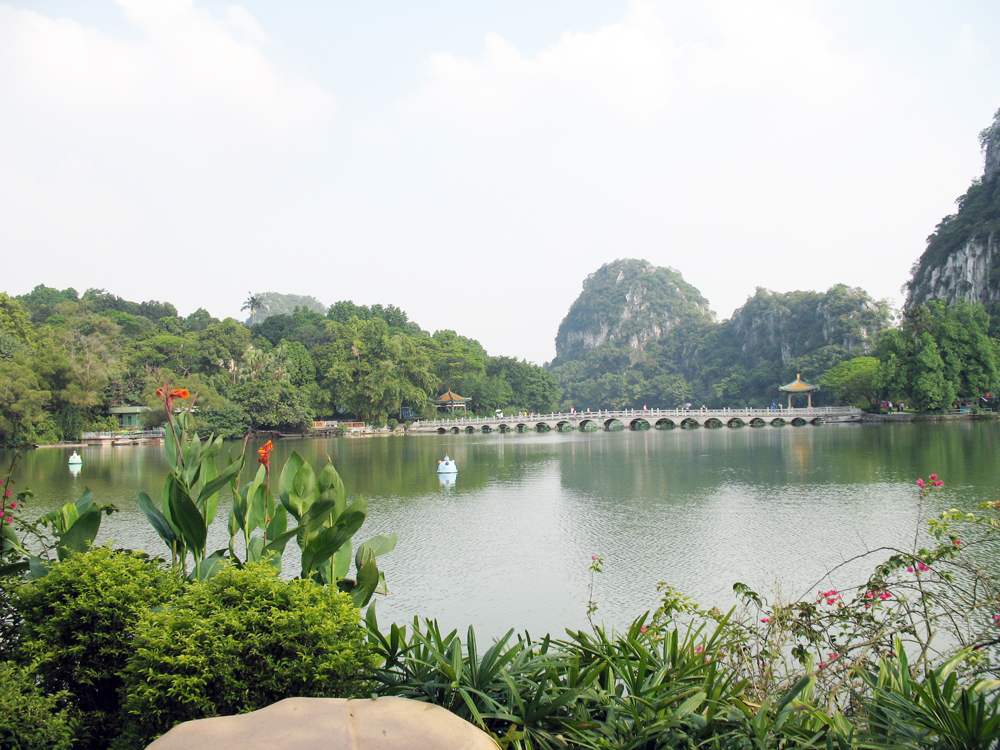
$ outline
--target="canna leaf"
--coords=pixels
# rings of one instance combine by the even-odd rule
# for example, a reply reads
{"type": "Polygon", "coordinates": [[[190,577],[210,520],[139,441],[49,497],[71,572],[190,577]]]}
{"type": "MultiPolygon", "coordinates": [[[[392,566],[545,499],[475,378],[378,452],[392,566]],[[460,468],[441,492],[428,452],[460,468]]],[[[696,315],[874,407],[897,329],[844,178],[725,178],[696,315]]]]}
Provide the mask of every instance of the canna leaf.
{"type": "Polygon", "coordinates": [[[102,515],[98,508],[92,506],[75,521],[72,526],[59,536],[59,541],[56,552],[59,560],[63,561],[72,554],[86,552],[90,547],[98,532],[101,523],[102,515]]]}

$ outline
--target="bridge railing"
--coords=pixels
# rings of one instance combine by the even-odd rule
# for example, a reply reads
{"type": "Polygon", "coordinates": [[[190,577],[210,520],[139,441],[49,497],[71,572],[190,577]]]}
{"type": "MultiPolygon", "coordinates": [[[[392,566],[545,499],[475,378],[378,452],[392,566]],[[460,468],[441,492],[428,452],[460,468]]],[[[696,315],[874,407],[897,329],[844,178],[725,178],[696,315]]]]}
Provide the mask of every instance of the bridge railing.
{"type": "Polygon", "coordinates": [[[465,418],[415,421],[412,426],[417,427],[453,427],[492,424],[524,424],[568,420],[601,419],[630,419],[641,418],[646,420],[670,417],[682,419],[689,417],[703,417],[708,418],[725,416],[730,419],[734,417],[774,417],[781,416],[800,417],[845,414],[861,414],[860,408],[842,407],[806,407],[789,409],[785,407],[758,409],[725,408],[721,409],[657,409],[605,410],[581,412],[557,413],[465,418]]]}

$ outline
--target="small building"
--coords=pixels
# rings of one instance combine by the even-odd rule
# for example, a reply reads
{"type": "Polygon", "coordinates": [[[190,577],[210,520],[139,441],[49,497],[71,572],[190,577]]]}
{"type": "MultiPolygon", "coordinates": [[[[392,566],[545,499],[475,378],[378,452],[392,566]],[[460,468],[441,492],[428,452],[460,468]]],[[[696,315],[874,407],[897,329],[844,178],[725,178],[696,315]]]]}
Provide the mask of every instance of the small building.
{"type": "Polygon", "coordinates": [[[134,430],[140,430],[143,428],[141,414],[149,410],[147,406],[122,406],[109,408],[109,413],[116,418],[121,429],[134,430]]]}
{"type": "Polygon", "coordinates": [[[453,414],[457,408],[466,411],[466,404],[472,399],[459,396],[449,389],[446,393],[434,400],[435,408],[442,409],[446,409],[453,414]]]}
{"type": "Polygon", "coordinates": [[[788,393],[788,408],[792,409],[792,397],[796,395],[807,395],[808,399],[808,407],[812,408],[812,393],[819,390],[821,386],[808,384],[801,379],[801,374],[797,374],[796,380],[786,385],[779,387],[779,391],[788,393]]]}

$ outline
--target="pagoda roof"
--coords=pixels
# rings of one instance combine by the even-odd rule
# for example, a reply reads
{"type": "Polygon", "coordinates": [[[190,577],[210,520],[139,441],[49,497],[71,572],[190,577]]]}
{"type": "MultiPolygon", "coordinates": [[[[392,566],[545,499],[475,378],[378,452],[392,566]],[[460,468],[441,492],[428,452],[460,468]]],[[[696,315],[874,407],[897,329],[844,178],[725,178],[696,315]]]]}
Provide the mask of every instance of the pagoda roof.
{"type": "Polygon", "coordinates": [[[449,388],[446,393],[435,399],[435,404],[463,403],[472,399],[470,398],[463,397],[453,392],[449,388]]]}
{"type": "Polygon", "coordinates": [[[797,374],[796,379],[789,384],[779,387],[779,391],[794,393],[807,393],[819,390],[821,386],[809,384],[801,379],[801,374],[797,374]]]}

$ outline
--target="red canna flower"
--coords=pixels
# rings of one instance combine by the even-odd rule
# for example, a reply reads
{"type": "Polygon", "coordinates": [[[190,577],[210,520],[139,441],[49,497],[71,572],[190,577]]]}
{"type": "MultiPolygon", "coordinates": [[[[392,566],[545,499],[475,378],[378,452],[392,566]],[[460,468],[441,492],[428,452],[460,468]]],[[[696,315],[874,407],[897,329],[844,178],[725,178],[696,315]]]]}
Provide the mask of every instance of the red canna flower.
{"type": "Polygon", "coordinates": [[[258,462],[264,465],[265,469],[269,471],[269,459],[273,446],[272,441],[269,441],[258,450],[259,457],[258,462]]]}
{"type": "Polygon", "coordinates": [[[190,395],[189,389],[178,388],[171,390],[169,395],[173,398],[188,399],[190,395]]]}

